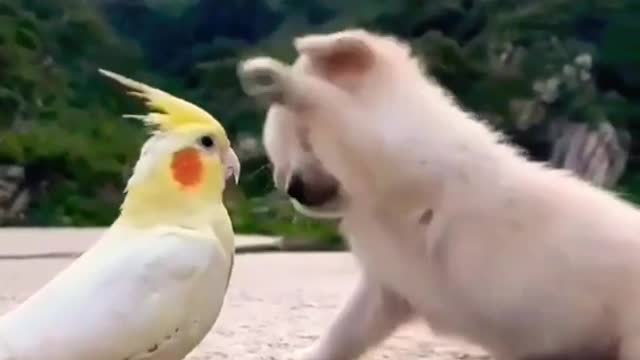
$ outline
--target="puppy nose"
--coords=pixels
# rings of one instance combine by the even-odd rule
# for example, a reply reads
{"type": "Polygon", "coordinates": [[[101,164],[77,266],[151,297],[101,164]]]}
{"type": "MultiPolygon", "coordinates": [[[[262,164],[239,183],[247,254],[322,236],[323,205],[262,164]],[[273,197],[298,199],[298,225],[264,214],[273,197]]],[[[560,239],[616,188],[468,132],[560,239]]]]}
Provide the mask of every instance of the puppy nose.
{"type": "Polygon", "coordinates": [[[301,203],[305,203],[305,186],[303,180],[298,176],[293,175],[290,180],[286,191],[289,196],[294,199],[301,203]]]}

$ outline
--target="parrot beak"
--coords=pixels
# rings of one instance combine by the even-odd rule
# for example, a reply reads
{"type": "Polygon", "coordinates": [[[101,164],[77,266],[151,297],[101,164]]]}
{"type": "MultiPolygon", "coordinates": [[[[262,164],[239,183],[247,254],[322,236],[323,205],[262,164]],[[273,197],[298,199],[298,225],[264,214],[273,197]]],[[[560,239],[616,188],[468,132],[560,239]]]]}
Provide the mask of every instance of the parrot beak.
{"type": "Polygon", "coordinates": [[[239,159],[235,153],[232,148],[229,148],[222,157],[222,161],[225,167],[225,180],[229,180],[232,176],[236,185],[239,180],[241,167],[239,159]]]}

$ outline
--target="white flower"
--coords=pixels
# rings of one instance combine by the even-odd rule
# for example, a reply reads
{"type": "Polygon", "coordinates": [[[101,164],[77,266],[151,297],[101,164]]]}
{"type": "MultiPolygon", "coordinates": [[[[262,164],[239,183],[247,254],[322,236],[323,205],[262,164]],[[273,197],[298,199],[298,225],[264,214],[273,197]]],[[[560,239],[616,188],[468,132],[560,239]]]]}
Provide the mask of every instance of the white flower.
{"type": "Polygon", "coordinates": [[[543,93],[545,89],[545,84],[544,82],[540,80],[536,80],[533,84],[533,91],[539,94],[543,93]]]}
{"type": "Polygon", "coordinates": [[[554,77],[549,78],[546,82],[547,91],[548,90],[552,91],[557,90],[557,89],[560,84],[560,79],[554,76],[554,77]]]}
{"type": "Polygon", "coordinates": [[[575,77],[577,72],[575,67],[569,64],[565,64],[567,65],[564,65],[563,70],[562,69],[564,75],[571,78],[575,77]]]}
{"type": "Polygon", "coordinates": [[[245,158],[250,158],[259,155],[261,151],[260,144],[256,137],[250,136],[245,135],[240,137],[237,142],[237,150],[240,157],[245,158]]]}
{"type": "Polygon", "coordinates": [[[579,77],[581,81],[585,81],[585,82],[590,80],[591,78],[591,76],[589,72],[584,70],[583,69],[580,73],[579,77]]]}
{"type": "Polygon", "coordinates": [[[575,63],[580,66],[587,69],[591,68],[592,64],[592,58],[590,54],[586,53],[582,53],[575,58],[575,63]]]}
{"type": "Polygon", "coordinates": [[[558,95],[557,91],[549,91],[542,94],[541,93],[541,97],[542,101],[549,104],[554,102],[557,100],[558,96],[558,95]]]}
{"type": "Polygon", "coordinates": [[[558,88],[560,84],[560,80],[556,77],[551,77],[545,82],[543,90],[540,94],[542,100],[547,103],[552,103],[558,99],[559,93],[558,88]]]}

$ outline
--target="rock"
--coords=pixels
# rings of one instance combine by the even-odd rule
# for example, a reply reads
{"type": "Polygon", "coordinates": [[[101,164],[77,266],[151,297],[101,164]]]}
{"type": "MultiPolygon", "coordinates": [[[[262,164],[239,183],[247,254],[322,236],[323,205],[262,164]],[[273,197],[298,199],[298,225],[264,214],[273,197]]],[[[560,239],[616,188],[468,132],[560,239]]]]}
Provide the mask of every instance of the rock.
{"type": "Polygon", "coordinates": [[[17,189],[18,185],[14,182],[6,180],[0,178],[0,203],[7,201],[11,198],[12,194],[14,194],[17,189]]]}
{"type": "Polygon", "coordinates": [[[0,165],[0,224],[3,224],[21,219],[28,206],[31,197],[28,189],[24,188],[25,175],[25,171],[23,167],[15,165],[0,165]]]}
{"type": "Polygon", "coordinates": [[[28,190],[24,189],[17,194],[14,199],[9,205],[10,205],[6,214],[7,218],[19,218],[26,210],[29,204],[30,198],[30,194],[28,190]]]}
{"type": "Polygon", "coordinates": [[[3,173],[6,178],[18,180],[23,180],[24,178],[25,172],[23,167],[15,165],[9,165],[7,166],[0,166],[0,175],[1,177],[3,173]]]}
{"type": "Polygon", "coordinates": [[[617,131],[609,122],[602,122],[594,126],[584,123],[558,122],[552,130],[555,138],[550,163],[557,167],[569,169],[582,178],[598,186],[611,187],[618,181],[625,169],[629,154],[630,141],[627,133],[617,131]]]}

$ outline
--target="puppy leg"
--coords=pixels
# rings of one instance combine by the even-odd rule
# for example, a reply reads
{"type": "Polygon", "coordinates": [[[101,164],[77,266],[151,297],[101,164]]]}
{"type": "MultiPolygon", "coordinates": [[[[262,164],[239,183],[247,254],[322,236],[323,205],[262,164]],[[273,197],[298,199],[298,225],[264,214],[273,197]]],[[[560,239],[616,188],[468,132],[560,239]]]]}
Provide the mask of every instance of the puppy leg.
{"type": "Polygon", "coordinates": [[[399,325],[408,320],[411,314],[411,309],[409,304],[395,294],[385,289],[367,278],[363,278],[358,285],[357,289],[328,330],[310,347],[296,354],[294,358],[298,360],[350,360],[357,359],[369,349],[383,340],[393,332],[399,325]]]}
{"type": "Polygon", "coordinates": [[[246,94],[267,105],[278,104],[295,111],[304,110],[312,110],[316,108],[340,109],[340,98],[346,96],[344,91],[319,78],[303,74],[293,74],[290,66],[270,57],[255,57],[239,64],[237,71],[241,86],[246,94]]]}
{"type": "MultiPolygon", "coordinates": [[[[620,353],[617,359],[622,360],[635,360],[640,359],[640,337],[630,338],[628,337],[624,339],[620,345],[620,353]]],[[[613,360],[617,358],[612,357],[613,360]]]]}

